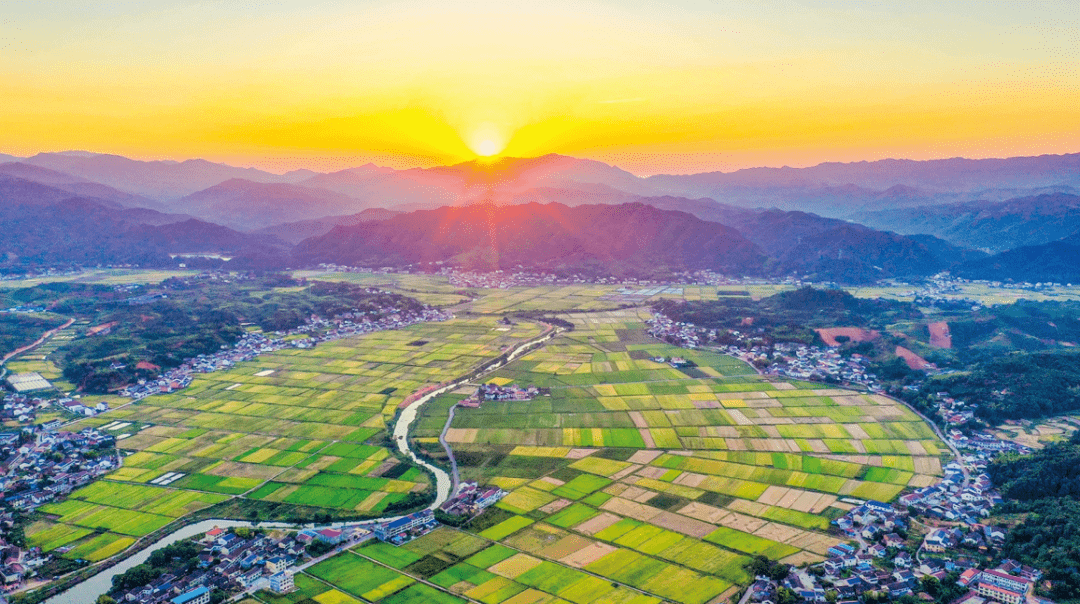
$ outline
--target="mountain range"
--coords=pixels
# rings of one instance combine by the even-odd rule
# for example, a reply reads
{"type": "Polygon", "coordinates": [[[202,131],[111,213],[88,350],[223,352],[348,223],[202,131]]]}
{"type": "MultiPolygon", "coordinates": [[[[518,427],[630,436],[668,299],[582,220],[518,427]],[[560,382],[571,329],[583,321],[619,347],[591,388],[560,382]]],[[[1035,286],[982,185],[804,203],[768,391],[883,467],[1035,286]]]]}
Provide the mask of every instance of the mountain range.
{"type": "MultiPolygon", "coordinates": [[[[986,255],[1052,244],[1080,231],[1080,154],[985,160],[884,161],[823,164],[808,168],[764,168],[700,174],[640,177],[601,162],[554,155],[467,162],[450,166],[396,170],[370,164],[325,174],[302,170],[279,174],[199,160],[150,162],[86,152],[62,152],[23,158],[0,156],[0,180],[3,230],[46,219],[77,202],[101,236],[118,242],[98,263],[145,255],[118,252],[137,231],[151,257],[178,252],[229,252],[261,264],[295,264],[299,262],[459,262],[474,266],[503,266],[507,262],[540,268],[605,267],[613,271],[701,268],[773,275],[806,275],[821,279],[866,283],[882,277],[923,275],[947,269],[970,274],[1003,275],[1018,262],[986,255]],[[496,234],[519,242],[479,241],[471,245],[439,239],[441,232],[422,230],[423,221],[439,220],[451,232],[463,235],[477,229],[482,215],[496,234]],[[521,255],[521,241],[546,252],[521,255]],[[570,219],[588,220],[578,231],[565,226],[570,219]],[[613,229],[630,229],[641,237],[604,233],[613,229]],[[698,252],[692,252],[689,235],[700,238],[698,252]],[[646,216],[659,222],[647,229],[641,220],[646,216]],[[566,246],[564,262],[559,263],[558,246],[566,246]],[[592,242],[603,242],[612,249],[605,253],[592,242]]],[[[45,251],[19,241],[31,233],[15,231],[0,238],[10,261],[86,261],[91,256],[62,246],[45,251]]],[[[62,217],[55,223],[80,230],[62,217]]]]}

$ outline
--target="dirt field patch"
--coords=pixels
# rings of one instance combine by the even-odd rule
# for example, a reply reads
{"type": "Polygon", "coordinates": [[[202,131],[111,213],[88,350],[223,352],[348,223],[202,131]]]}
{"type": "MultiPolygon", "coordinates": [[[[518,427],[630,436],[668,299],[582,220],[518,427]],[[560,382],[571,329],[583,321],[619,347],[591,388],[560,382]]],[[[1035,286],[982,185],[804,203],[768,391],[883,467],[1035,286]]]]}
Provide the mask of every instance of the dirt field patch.
{"type": "Polygon", "coordinates": [[[253,478],[261,480],[267,480],[280,473],[282,469],[278,467],[227,461],[217,465],[204,471],[204,473],[219,476],[232,477],[253,478]]]}
{"type": "Polygon", "coordinates": [[[651,520],[651,524],[677,532],[686,535],[701,539],[716,529],[715,525],[699,520],[678,514],[667,512],[663,512],[651,520]]]}
{"type": "Polygon", "coordinates": [[[911,370],[923,370],[933,366],[933,365],[912,351],[901,346],[897,346],[895,350],[895,354],[903,359],[911,370]]]}
{"type": "Polygon", "coordinates": [[[560,559],[571,556],[577,552],[589,546],[594,542],[578,535],[569,535],[558,540],[556,543],[537,552],[540,557],[551,559],[560,559]]]}
{"type": "Polygon", "coordinates": [[[866,342],[875,340],[880,338],[880,332],[873,330],[869,330],[853,327],[837,327],[833,328],[824,328],[816,330],[826,344],[830,346],[839,346],[841,342],[836,339],[839,336],[845,337],[854,342],[866,342]]]}
{"type": "Polygon", "coordinates": [[[584,567],[616,550],[617,548],[609,544],[598,542],[592,542],[591,544],[571,554],[560,559],[561,562],[575,568],[580,568],[584,567]]]}
{"type": "Polygon", "coordinates": [[[602,512],[599,515],[577,525],[574,530],[581,533],[591,535],[599,532],[620,521],[620,517],[612,513],[602,512]]]}
{"type": "Polygon", "coordinates": [[[805,532],[795,528],[773,522],[768,522],[758,529],[754,534],[757,536],[769,539],[783,543],[787,543],[802,536],[805,532]]]}
{"type": "Polygon", "coordinates": [[[573,501],[566,499],[558,499],[539,508],[540,511],[546,514],[553,514],[570,505],[573,501]]]}
{"type": "Polygon", "coordinates": [[[677,511],[679,514],[714,524],[720,524],[724,518],[732,513],[728,510],[696,502],[692,502],[677,511]]]}
{"type": "Polygon", "coordinates": [[[930,336],[930,344],[936,348],[951,349],[951,334],[947,322],[935,322],[927,325],[930,336]]]}
{"type": "Polygon", "coordinates": [[[630,463],[639,464],[648,464],[661,455],[661,451],[639,450],[632,455],[628,460],[630,463]]]}
{"type": "Polygon", "coordinates": [[[659,509],[648,506],[632,501],[618,497],[614,497],[602,505],[601,509],[638,520],[648,522],[660,513],[659,509]]]}
{"type": "Polygon", "coordinates": [[[684,472],[684,473],[675,478],[672,482],[677,485],[695,488],[702,484],[708,477],[707,475],[699,474],[691,472],[684,472]]]}
{"type": "Polygon", "coordinates": [[[741,514],[732,512],[720,521],[720,525],[744,532],[753,533],[762,527],[766,521],[741,514]]]}
{"type": "Polygon", "coordinates": [[[823,561],[824,557],[807,551],[802,551],[782,559],[781,562],[795,566],[800,566],[804,564],[812,564],[823,561]]]}

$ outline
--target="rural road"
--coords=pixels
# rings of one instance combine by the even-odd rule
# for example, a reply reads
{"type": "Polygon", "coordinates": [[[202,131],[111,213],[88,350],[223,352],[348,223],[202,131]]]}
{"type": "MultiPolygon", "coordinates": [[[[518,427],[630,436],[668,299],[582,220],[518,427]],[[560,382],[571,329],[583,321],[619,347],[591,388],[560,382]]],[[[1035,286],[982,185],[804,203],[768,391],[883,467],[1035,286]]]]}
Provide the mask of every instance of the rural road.
{"type": "Polygon", "coordinates": [[[43,342],[56,333],[68,327],[74,323],[76,319],[72,318],[62,325],[46,332],[37,340],[35,342],[19,348],[7,354],[0,360],[0,364],[5,363],[12,358],[17,355],[32,349],[42,344],[43,342]]]}

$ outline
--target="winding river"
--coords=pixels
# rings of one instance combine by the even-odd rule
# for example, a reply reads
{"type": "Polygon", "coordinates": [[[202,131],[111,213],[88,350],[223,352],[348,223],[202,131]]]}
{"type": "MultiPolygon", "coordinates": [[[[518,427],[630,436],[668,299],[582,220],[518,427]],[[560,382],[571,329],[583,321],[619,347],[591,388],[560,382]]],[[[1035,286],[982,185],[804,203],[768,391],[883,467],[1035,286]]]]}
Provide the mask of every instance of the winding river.
{"type": "MultiPolygon", "coordinates": [[[[528,349],[551,338],[562,330],[552,328],[537,338],[517,345],[507,356],[505,361],[496,363],[476,374],[460,378],[426,394],[401,410],[392,432],[399,451],[413,462],[427,470],[435,476],[436,498],[427,509],[435,509],[447,500],[458,485],[446,471],[418,457],[409,446],[409,431],[423,405],[431,400],[456,388],[462,384],[495,370],[512,361],[528,349]]],[[[74,585],[70,588],[45,600],[45,604],[94,604],[98,596],[109,591],[112,586],[112,578],[148,560],[153,551],[181,540],[190,538],[206,532],[216,527],[225,528],[252,526],[251,522],[223,519],[210,519],[179,528],[175,531],[164,536],[146,548],[115,565],[74,585]]],[[[401,516],[393,516],[354,522],[340,522],[329,525],[336,528],[377,523],[395,519],[401,516]]],[[[297,529],[311,527],[284,523],[262,522],[258,527],[297,529]]],[[[456,467],[454,473],[456,479],[456,467]]]]}

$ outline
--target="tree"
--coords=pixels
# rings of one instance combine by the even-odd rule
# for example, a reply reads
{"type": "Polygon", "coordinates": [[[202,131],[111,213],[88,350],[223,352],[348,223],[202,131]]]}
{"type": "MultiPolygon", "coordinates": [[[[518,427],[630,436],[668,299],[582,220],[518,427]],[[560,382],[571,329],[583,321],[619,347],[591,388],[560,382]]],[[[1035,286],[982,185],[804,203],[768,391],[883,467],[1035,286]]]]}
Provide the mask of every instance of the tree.
{"type": "Polygon", "coordinates": [[[116,604],[116,602],[113,598],[106,594],[101,594],[96,600],[96,604],[116,604]]]}

